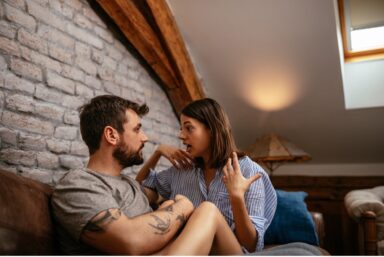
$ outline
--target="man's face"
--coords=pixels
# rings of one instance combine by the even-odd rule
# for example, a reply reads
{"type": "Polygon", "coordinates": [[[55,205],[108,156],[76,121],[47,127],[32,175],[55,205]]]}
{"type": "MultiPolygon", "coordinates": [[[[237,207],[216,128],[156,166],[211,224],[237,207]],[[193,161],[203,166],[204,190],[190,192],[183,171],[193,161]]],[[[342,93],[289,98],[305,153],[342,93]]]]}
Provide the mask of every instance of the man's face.
{"type": "Polygon", "coordinates": [[[133,110],[129,109],[126,112],[126,116],[127,122],[123,124],[124,132],[120,134],[120,140],[113,153],[113,155],[119,162],[124,168],[143,163],[142,149],[145,143],[148,139],[144,133],[141,128],[142,125],[140,121],[140,118],[133,110]]]}

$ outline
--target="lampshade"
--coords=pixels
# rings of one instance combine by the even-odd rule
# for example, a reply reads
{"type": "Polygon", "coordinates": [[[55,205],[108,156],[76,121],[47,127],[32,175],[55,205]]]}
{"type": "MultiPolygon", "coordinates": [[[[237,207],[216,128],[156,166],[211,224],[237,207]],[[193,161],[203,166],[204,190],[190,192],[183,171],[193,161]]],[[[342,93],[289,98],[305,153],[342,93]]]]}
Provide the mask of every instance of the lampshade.
{"type": "Polygon", "coordinates": [[[271,172],[284,162],[298,162],[310,160],[311,156],[307,153],[296,146],[292,143],[285,139],[273,133],[262,136],[261,138],[257,139],[255,143],[249,147],[250,148],[246,151],[250,158],[257,162],[261,163],[268,168],[270,172],[271,172]]]}

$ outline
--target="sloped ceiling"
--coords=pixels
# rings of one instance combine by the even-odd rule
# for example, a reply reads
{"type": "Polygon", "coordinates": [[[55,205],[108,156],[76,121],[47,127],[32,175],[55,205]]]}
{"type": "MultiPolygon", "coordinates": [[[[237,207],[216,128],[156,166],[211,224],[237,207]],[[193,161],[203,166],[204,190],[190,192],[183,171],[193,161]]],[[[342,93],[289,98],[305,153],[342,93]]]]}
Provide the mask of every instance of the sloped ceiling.
{"type": "Polygon", "coordinates": [[[91,4],[97,8],[100,6],[109,17],[118,27],[124,36],[129,41],[158,78],[165,91],[170,99],[176,113],[179,113],[186,103],[204,97],[199,78],[196,75],[195,70],[192,64],[172,14],[165,0],[91,0],[91,4]]]}
{"type": "Polygon", "coordinates": [[[342,72],[337,37],[337,28],[333,0],[171,0],[167,1],[202,78],[208,96],[216,99],[222,104],[228,113],[232,124],[236,140],[240,148],[245,149],[264,133],[274,132],[291,141],[304,150],[312,155],[312,163],[384,163],[384,108],[377,108],[354,110],[345,110],[344,103],[342,72]],[[280,104],[280,109],[267,105],[275,102],[280,104]],[[248,98],[257,99],[252,104],[248,98]]]}

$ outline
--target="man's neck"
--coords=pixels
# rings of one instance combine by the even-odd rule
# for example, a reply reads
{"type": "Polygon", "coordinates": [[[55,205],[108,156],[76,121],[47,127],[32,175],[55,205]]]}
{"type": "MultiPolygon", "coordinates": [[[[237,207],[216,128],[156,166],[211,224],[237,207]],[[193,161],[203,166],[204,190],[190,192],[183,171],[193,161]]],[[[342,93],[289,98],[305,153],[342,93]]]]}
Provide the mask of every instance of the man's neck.
{"type": "Polygon", "coordinates": [[[121,172],[122,168],[120,164],[111,156],[107,155],[104,153],[96,152],[95,154],[91,155],[88,163],[87,168],[100,173],[112,176],[119,176],[121,172]]]}

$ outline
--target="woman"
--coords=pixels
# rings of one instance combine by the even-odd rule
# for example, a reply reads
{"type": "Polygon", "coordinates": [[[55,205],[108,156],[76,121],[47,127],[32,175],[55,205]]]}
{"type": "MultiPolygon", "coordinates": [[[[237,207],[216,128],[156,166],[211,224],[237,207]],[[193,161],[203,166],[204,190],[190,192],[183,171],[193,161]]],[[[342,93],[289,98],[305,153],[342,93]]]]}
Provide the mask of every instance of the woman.
{"type": "Polygon", "coordinates": [[[218,103],[212,99],[206,98],[191,103],[182,110],[181,117],[181,128],[179,137],[186,147],[186,151],[165,145],[160,145],[151,157],[144,165],[135,179],[143,185],[147,194],[152,201],[156,200],[157,193],[166,199],[172,199],[177,193],[187,196],[196,208],[202,201],[209,201],[215,204],[220,210],[233,230],[238,242],[249,252],[262,250],[264,233],[271,222],[276,208],[276,194],[268,176],[263,169],[248,157],[238,152],[231,131],[230,123],[224,111],[218,103]],[[158,173],[152,170],[162,155],[166,158],[175,166],[158,173]]]}

